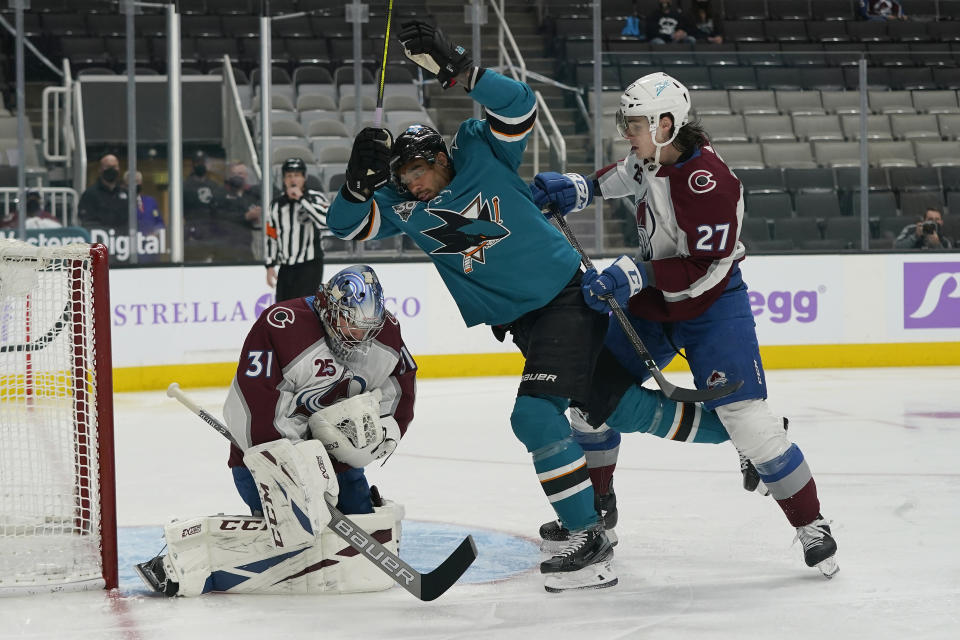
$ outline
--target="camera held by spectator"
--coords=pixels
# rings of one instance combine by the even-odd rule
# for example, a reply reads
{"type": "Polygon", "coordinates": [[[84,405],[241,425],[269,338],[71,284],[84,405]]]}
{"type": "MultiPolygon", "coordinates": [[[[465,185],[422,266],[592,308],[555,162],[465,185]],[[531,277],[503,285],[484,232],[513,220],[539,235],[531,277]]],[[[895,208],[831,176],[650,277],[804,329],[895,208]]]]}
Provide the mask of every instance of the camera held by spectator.
{"type": "Polygon", "coordinates": [[[955,245],[954,240],[943,235],[943,219],[941,211],[935,208],[928,208],[924,214],[922,220],[904,227],[894,243],[894,248],[903,249],[952,249],[955,245]]]}

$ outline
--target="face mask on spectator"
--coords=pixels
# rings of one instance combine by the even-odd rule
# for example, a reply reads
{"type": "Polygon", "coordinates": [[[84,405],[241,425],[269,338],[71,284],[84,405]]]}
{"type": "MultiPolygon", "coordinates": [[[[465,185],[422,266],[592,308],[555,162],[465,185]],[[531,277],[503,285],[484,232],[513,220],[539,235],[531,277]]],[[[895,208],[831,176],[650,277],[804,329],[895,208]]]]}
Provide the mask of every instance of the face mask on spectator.
{"type": "Polygon", "coordinates": [[[232,176],[227,179],[227,183],[231,188],[236,189],[241,189],[244,187],[245,181],[243,177],[239,176],[232,176]]]}
{"type": "Polygon", "coordinates": [[[104,169],[102,173],[103,180],[106,182],[112,182],[116,181],[119,175],[119,170],[114,167],[109,167],[104,169]]]}
{"type": "Polygon", "coordinates": [[[193,173],[198,177],[202,177],[206,175],[207,170],[206,166],[202,164],[198,164],[193,167],[193,173]]]}

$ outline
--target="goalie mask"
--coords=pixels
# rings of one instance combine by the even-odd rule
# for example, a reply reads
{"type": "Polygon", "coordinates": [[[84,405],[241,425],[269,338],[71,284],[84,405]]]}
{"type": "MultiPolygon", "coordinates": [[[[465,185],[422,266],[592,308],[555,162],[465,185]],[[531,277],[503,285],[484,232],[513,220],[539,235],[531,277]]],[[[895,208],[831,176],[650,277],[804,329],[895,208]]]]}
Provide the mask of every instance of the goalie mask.
{"type": "Polygon", "coordinates": [[[395,140],[392,149],[393,153],[390,161],[392,177],[397,188],[404,194],[407,190],[399,175],[400,169],[413,160],[422,159],[433,165],[436,160],[437,153],[443,152],[449,160],[450,155],[445,142],[440,133],[431,127],[420,124],[413,124],[406,128],[395,140]]]}
{"type": "Polygon", "coordinates": [[[370,342],[382,329],[385,319],[384,298],[381,285],[373,269],[366,265],[353,265],[340,271],[318,290],[314,300],[314,308],[321,320],[325,329],[329,346],[338,357],[349,359],[367,354],[370,342]]]}
{"type": "Polygon", "coordinates": [[[685,86],[665,73],[657,72],[642,77],[629,85],[622,95],[616,116],[617,130],[625,139],[630,131],[627,118],[641,116],[647,118],[651,137],[656,148],[654,163],[659,164],[660,153],[662,148],[671,144],[677,136],[680,129],[689,122],[689,114],[691,106],[689,93],[685,86]],[[656,141],[656,131],[661,117],[668,113],[672,115],[674,123],[672,134],[668,140],[662,143],[656,141]]]}

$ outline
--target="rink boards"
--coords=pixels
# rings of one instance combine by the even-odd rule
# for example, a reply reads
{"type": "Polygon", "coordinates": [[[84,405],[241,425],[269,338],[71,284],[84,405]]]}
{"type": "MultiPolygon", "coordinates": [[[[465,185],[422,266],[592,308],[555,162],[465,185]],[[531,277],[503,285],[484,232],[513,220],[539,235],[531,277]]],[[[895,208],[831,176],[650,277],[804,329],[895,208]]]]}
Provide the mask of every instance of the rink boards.
{"type": "MultiPolygon", "coordinates": [[[[912,254],[749,257],[742,265],[766,368],[787,368],[960,365],[960,257],[956,254],[912,254]]],[[[187,386],[225,385],[233,375],[244,337],[259,313],[275,301],[266,283],[262,266],[191,267],[120,269],[111,272],[111,306],[115,390],[164,388],[174,379],[187,386]]],[[[428,263],[372,263],[384,285],[388,309],[399,318],[405,340],[420,365],[420,376],[511,375],[522,370],[522,359],[510,344],[497,343],[487,327],[466,328],[434,268],[428,263]]],[[[327,264],[325,274],[330,275],[345,265],[327,264]]],[[[596,261],[603,267],[609,260],[596,261]]]]}

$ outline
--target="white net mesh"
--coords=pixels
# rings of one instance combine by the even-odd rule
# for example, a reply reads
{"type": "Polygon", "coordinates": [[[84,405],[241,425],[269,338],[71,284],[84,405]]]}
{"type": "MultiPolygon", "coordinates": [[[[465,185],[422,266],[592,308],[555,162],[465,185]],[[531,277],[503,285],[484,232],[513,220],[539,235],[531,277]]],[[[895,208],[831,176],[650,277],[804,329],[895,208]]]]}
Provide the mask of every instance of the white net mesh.
{"type": "Polygon", "coordinates": [[[0,238],[0,592],[100,581],[102,575],[100,501],[93,308],[94,285],[89,244],[40,249],[20,242],[0,238]]]}

